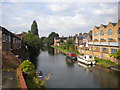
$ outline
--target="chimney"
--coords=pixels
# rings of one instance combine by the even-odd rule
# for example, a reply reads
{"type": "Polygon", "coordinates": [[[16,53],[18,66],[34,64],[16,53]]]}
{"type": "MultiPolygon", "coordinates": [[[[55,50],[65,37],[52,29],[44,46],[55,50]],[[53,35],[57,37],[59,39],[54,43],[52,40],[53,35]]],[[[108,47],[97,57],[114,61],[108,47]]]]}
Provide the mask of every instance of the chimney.
{"type": "Polygon", "coordinates": [[[75,34],[75,36],[78,36],[78,34],[75,34]]]}
{"type": "Polygon", "coordinates": [[[82,33],[79,33],[79,35],[82,35],[82,33]]]}
{"type": "Polygon", "coordinates": [[[83,35],[86,35],[88,33],[83,33],[83,35]]]}

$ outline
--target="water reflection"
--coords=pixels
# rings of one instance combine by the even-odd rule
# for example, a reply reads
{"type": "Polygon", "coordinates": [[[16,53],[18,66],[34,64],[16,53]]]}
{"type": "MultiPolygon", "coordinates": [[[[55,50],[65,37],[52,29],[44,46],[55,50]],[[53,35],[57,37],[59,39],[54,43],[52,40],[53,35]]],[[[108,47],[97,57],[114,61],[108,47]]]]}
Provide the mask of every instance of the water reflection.
{"type": "Polygon", "coordinates": [[[96,67],[93,71],[92,74],[94,82],[98,84],[103,88],[109,87],[110,88],[118,88],[119,85],[117,84],[119,84],[118,81],[120,79],[119,75],[120,77],[120,73],[118,72],[113,71],[108,69],[99,67],[99,69],[98,69],[97,65],[96,67]]]}
{"type": "Polygon", "coordinates": [[[79,67],[83,68],[86,72],[92,72],[92,69],[96,66],[94,65],[88,65],[78,62],[79,67]]]}
{"type": "Polygon", "coordinates": [[[49,75],[47,74],[52,73],[53,75],[49,81],[47,81],[47,87],[50,88],[67,88],[65,87],[74,88],[114,88],[118,87],[118,80],[120,80],[120,73],[112,71],[108,69],[96,66],[95,65],[93,66],[86,65],[81,63],[72,61],[72,59],[68,58],[64,55],[59,53],[60,52],[52,48],[48,47],[44,47],[41,51],[40,56],[39,54],[37,65],[38,63],[38,69],[40,69],[43,73],[43,78],[45,74],[46,75],[49,75]],[[46,50],[48,51],[43,51],[46,50]]]}
{"type": "Polygon", "coordinates": [[[73,67],[75,62],[75,61],[71,59],[66,56],[66,63],[68,67],[73,67]]]}

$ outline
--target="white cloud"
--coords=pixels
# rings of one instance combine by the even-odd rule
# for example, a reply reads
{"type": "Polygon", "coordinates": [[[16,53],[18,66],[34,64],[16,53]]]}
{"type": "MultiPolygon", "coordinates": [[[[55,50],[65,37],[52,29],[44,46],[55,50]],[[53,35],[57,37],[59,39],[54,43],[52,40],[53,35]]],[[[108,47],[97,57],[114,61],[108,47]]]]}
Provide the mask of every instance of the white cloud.
{"type": "Polygon", "coordinates": [[[69,3],[42,3],[38,2],[36,3],[12,3],[4,4],[4,8],[2,9],[5,9],[3,15],[3,21],[2,25],[11,30],[15,32],[17,31],[18,32],[27,31],[29,30],[33,20],[36,20],[38,25],[40,36],[46,36],[50,34],[52,32],[56,32],[60,34],[62,37],[62,35],[66,36],[73,35],[76,33],[85,32],[87,32],[92,29],[95,25],[106,24],[111,21],[112,22],[117,22],[117,3],[91,3],[93,2],[87,3],[79,3],[75,2],[69,3]]]}
{"type": "Polygon", "coordinates": [[[105,0],[107,1],[103,0],[0,0],[3,2],[118,2],[120,0],[105,0]]]}
{"type": "Polygon", "coordinates": [[[54,11],[62,11],[66,9],[67,9],[67,5],[63,4],[58,4],[60,5],[56,4],[51,4],[53,5],[48,5],[48,9],[49,8],[54,11]]]}

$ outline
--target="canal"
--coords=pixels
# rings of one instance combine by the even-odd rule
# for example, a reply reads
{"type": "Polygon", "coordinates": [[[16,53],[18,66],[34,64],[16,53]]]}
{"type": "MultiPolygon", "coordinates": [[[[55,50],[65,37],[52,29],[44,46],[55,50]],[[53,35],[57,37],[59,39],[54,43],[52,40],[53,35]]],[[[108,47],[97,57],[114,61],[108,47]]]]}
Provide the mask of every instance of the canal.
{"type": "Polygon", "coordinates": [[[43,78],[49,74],[52,74],[52,77],[46,83],[47,88],[118,88],[118,80],[120,80],[120,73],[116,72],[113,71],[108,69],[97,66],[87,66],[83,64],[77,62],[73,63],[71,63],[69,58],[65,58],[67,57],[58,51],[52,48],[48,48],[47,50],[42,50],[37,58],[36,66],[37,68],[38,69],[43,72],[43,78]]]}

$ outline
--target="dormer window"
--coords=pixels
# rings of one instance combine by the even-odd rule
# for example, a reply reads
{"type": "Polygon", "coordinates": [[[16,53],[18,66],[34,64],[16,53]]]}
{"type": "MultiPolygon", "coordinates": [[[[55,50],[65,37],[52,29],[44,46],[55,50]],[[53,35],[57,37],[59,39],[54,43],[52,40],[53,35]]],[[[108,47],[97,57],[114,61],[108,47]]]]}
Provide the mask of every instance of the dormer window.
{"type": "Polygon", "coordinates": [[[100,31],[100,36],[103,36],[104,34],[103,30],[100,31]]]}
{"type": "Polygon", "coordinates": [[[108,35],[112,35],[112,29],[109,29],[108,31],[108,35]]]}

